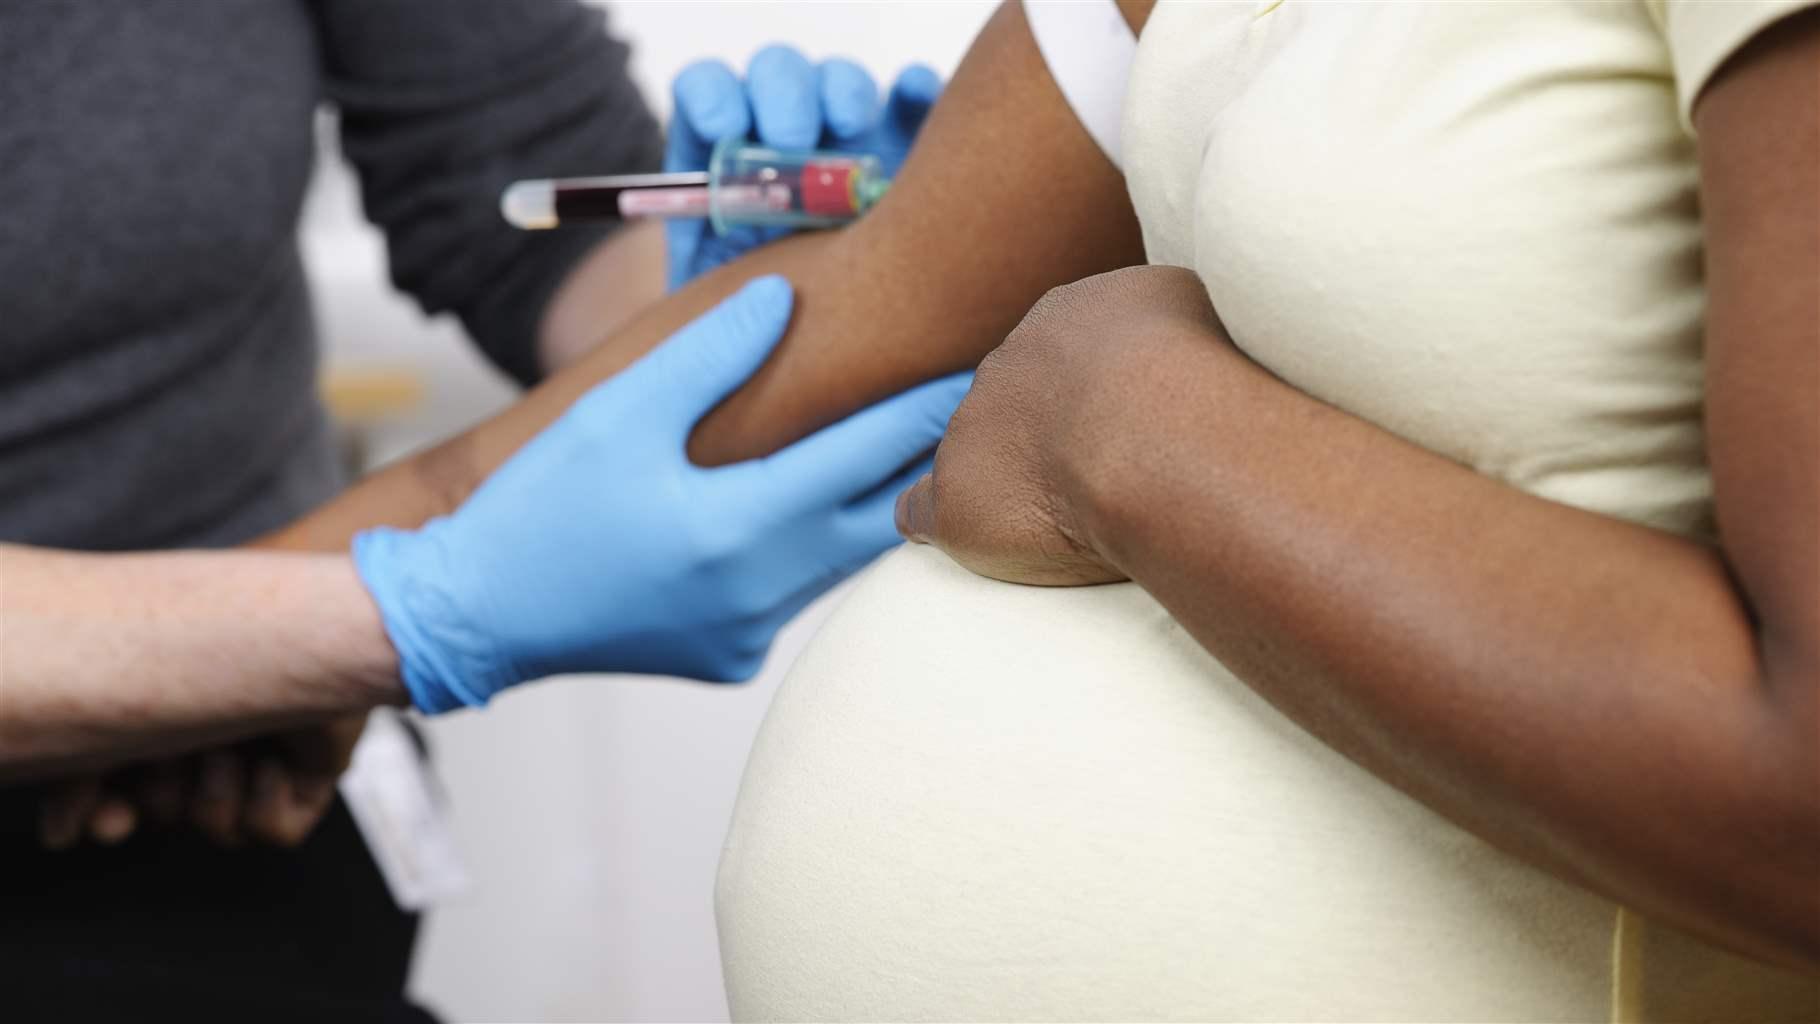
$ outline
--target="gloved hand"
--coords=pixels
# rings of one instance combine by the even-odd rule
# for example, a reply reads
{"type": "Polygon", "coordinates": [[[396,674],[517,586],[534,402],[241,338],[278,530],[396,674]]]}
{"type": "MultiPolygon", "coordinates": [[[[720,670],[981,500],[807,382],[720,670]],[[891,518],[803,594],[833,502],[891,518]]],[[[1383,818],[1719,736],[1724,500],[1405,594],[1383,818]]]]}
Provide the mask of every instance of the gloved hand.
{"type": "Polygon", "coordinates": [[[355,537],[353,558],[399,656],[402,678],[419,708],[433,713],[476,704],[517,683],[559,673],[593,671],[670,674],[717,681],[745,680],[757,671],[777,630],[809,601],[898,541],[893,522],[895,496],[920,474],[971,378],[965,374],[928,383],[868,408],[772,456],[716,469],[697,468],[685,455],[685,442],[695,423],[758,368],[786,329],[793,293],[782,277],[758,278],[623,372],[595,387],[500,468],[453,514],[414,531],[380,528],[355,537]]]}
{"type": "MultiPolygon", "coordinates": [[[[773,44],[754,55],[744,83],[721,61],[702,61],[687,67],[673,82],[674,105],[664,166],[666,171],[705,170],[714,145],[724,138],[754,136],[763,144],[782,149],[823,149],[876,155],[890,174],[897,170],[940,91],[940,78],[926,65],[911,65],[901,72],[881,115],[876,84],[864,69],[850,61],[834,57],[814,67],[795,49],[773,44]]],[[[789,232],[785,228],[739,227],[725,236],[717,236],[706,219],[675,219],[666,222],[668,285],[673,290],[699,274],[731,260],[757,246],[789,232]]]]}

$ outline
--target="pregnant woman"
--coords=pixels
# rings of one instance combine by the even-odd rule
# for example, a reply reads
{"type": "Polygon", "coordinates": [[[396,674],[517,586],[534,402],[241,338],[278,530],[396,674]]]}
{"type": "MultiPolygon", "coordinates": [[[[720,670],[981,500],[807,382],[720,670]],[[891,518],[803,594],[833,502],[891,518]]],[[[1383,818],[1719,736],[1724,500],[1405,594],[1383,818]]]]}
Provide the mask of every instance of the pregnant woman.
{"type": "Polygon", "coordinates": [[[696,279],[486,425],[370,479],[293,530],[296,544],[439,514],[590,388],[756,275],[785,274],[798,295],[786,337],[767,366],[693,431],[691,454],[709,464],[761,456],[915,382],[988,361],[905,525],[933,543],[892,554],[862,581],[793,670],[755,746],[722,863],[718,908],[731,1005],[741,1018],[1520,1020],[1820,1020],[1820,128],[1820,17],[1810,0],[1333,4],[1006,4],[982,30],[883,202],[851,228],[785,239],[696,279]]]}
{"type": "MultiPolygon", "coordinates": [[[[1275,2],[1127,7],[1142,31],[1124,95],[1122,162],[1149,264],[1052,292],[983,366],[928,479],[899,506],[905,531],[940,546],[906,548],[872,570],[803,656],[777,698],[752,757],[722,865],[720,917],[732,1007],[743,1018],[1545,1020],[1820,1019],[1820,353],[1820,17],[1773,3],[1310,4],[1275,2]]],[[[1070,99],[1093,91],[1072,86],[1039,25],[1037,38],[1070,99]]]]}

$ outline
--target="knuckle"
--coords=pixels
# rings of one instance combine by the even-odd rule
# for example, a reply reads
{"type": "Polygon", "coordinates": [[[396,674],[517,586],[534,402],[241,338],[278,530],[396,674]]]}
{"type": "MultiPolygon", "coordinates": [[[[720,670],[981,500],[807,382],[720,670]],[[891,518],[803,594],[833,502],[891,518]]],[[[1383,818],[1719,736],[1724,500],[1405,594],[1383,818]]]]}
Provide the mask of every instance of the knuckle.
{"type": "Polygon", "coordinates": [[[729,644],[712,659],[704,678],[717,683],[735,684],[748,682],[756,676],[762,668],[768,643],[753,647],[749,638],[741,636],[729,644]]]}
{"type": "Polygon", "coordinates": [[[1021,324],[1004,343],[987,354],[981,361],[976,369],[975,382],[967,399],[962,402],[956,415],[974,405],[973,396],[990,390],[1001,376],[1005,374],[1014,358],[1014,347],[1025,328],[1021,324]]]}
{"type": "Polygon", "coordinates": [[[766,613],[773,604],[771,589],[748,573],[735,571],[721,585],[721,604],[728,618],[737,623],[744,624],[766,613]]]}
{"type": "Polygon", "coordinates": [[[1073,297],[1084,282],[1074,282],[1052,287],[1045,292],[1029,310],[1020,325],[1042,321],[1065,313],[1073,301],[1073,297]]]}

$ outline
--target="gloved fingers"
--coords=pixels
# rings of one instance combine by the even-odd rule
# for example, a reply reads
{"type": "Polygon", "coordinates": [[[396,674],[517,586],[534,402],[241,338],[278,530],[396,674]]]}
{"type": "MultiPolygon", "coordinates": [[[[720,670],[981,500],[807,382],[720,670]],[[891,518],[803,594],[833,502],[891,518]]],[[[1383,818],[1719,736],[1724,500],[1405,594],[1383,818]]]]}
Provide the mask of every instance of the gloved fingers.
{"type": "MultiPolygon", "coordinates": [[[[774,240],[779,229],[770,229],[756,225],[744,224],[732,224],[725,233],[715,233],[713,241],[708,245],[719,262],[729,262],[743,254],[774,240]]],[[[714,232],[711,224],[707,230],[714,232]]]]}
{"type": "Polygon", "coordinates": [[[888,482],[837,512],[837,533],[847,540],[846,564],[856,568],[904,540],[897,528],[895,517],[898,497],[933,469],[935,455],[931,453],[895,474],[888,482]]]}
{"type": "Polygon", "coordinates": [[[886,106],[886,115],[898,122],[913,128],[919,125],[939,97],[942,87],[940,76],[929,66],[922,64],[912,64],[905,67],[894,81],[886,106]]]}
{"type": "Polygon", "coordinates": [[[842,58],[832,58],[821,63],[817,69],[817,76],[823,123],[827,133],[839,142],[855,142],[876,127],[880,111],[877,85],[869,74],[855,62],[842,58]]]}
{"type": "Polygon", "coordinates": [[[771,618],[773,643],[777,634],[809,605],[846,579],[871,559],[867,558],[847,569],[825,571],[815,576],[777,606],[771,618]]]}
{"type": "Polygon", "coordinates": [[[597,408],[619,419],[632,407],[650,411],[654,428],[669,430],[680,448],[697,421],[758,370],[785,333],[791,314],[794,292],[782,276],[768,275],[756,279],[680,330],[623,373],[598,386],[577,405],[597,408]]]}
{"type": "Polygon", "coordinates": [[[669,218],[665,224],[666,268],[666,286],[668,291],[675,291],[693,277],[697,267],[697,254],[707,239],[710,229],[708,222],[700,218],[669,218]]]}
{"type": "Polygon", "coordinates": [[[799,52],[787,46],[771,45],[759,51],[748,66],[746,92],[753,114],[757,138],[765,145],[781,149],[814,149],[821,134],[822,116],[815,68],[799,52]]]}
{"type": "Polygon", "coordinates": [[[747,136],[752,126],[745,90],[736,74],[721,61],[705,60],[691,65],[679,74],[672,84],[673,109],[664,165],[667,171],[706,169],[713,146],[723,138],[747,136]]]}
{"type": "MultiPolygon", "coordinates": [[[[673,109],[666,145],[664,168],[668,171],[693,171],[707,168],[713,146],[722,138],[747,136],[752,126],[744,88],[737,76],[726,64],[708,59],[691,65],[678,75],[672,85],[673,109]]],[[[710,230],[705,219],[671,219],[665,226],[667,281],[671,291],[681,286],[697,272],[698,253],[710,230]]]]}
{"type": "Polygon", "coordinates": [[[942,83],[933,70],[923,65],[911,65],[904,70],[893,85],[877,136],[881,157],[893,175],[905,159],[939,95],[942,83]]]}
{"type": "Polygon", "coordinates": [[[777,237],[776,232],[787,233],[787,229],[772,229],[749,225],[731,225],[725,234],[717,233],[706,218],[672,218],[667,225],[670,262],[670,286],[673,291],[692,278],[733,260],[777,237]]]}
{"type": "Polygon", "coordinates": [[[869,565],[883,553],[904,543],[893,526],[892,504],[898,494],[928,468],[931,460],[923,460],[899,474],[873,495],[839,512],[837,528],[826,535],[833,548],[825,553],[824,568],[810,574],[792,595],[777,605],[768,620],[773,637],[810,604],[869,565]]]}
{"type": "Polygon", "coordinates": [[[765,459],[772,485],[784,490],[784,500],[797,510],[846,505],[886,483],[908,463],[934,448],[945,431],[949,419],[971,385],[973,375],[969,371],[922,384],[858,412],[765,459]]]}

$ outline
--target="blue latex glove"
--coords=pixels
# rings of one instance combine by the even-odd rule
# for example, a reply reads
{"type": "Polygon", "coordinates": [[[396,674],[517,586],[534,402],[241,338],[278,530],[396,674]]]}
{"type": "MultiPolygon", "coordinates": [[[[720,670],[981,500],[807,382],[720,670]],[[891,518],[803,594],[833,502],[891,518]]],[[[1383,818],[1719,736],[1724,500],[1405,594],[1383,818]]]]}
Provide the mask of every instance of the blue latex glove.
{"type": "MultiPolygon", "coordinates": [[[[674,106],[664,166],[667,171],[705,170],[714,144],[727,137],[755,137],[766,145],[783,149],[819,149],[876,154],[891,175],[896,172],[941,89],[940,78],[928,67],[914,64],[901,72],[881,113],[876,85],[863,67],[838,57],[813,66],[795,49],[773,45],[758,52],[751,61],[744,84],[723,62],[703,61],[686,68],[673,83],[674,106]]],[[[705,219],[678,219],[667,221],[668,284],[672,290],[689,280],[789,231],[781,228],[742,227],[718,237],[705,219]]]]}
{"type": "Polygon", "coordinates": [[[625,371],[594,388],[497,471],[452,515],[413,531],[381,527],[354,538],[354,561],[399,655],[402,677],[418,707],[431,713],[476,704],[517,683],[559,673],[593,671],[670,674],[716,681],[746,680],[758,670],[776,631],[808,602],[900,540],[892,523],[894,498],[917,477],[969,384],[970,374],[944,378],[888,399],[769,457],[720,468],[698,468],[685,456],[685,441],[697,421],[758,368],[786,329],[793,299],[787,281],[769,276],[754,281],[625,371]]]}

